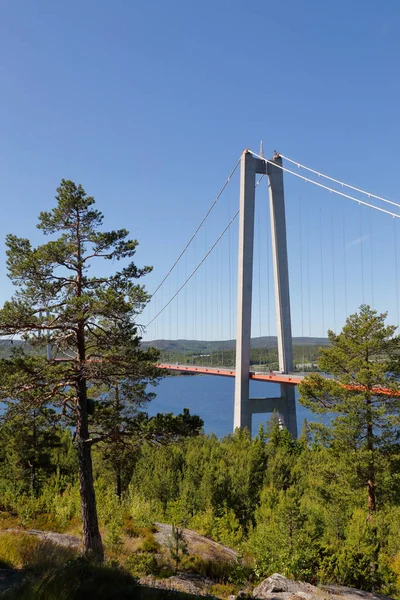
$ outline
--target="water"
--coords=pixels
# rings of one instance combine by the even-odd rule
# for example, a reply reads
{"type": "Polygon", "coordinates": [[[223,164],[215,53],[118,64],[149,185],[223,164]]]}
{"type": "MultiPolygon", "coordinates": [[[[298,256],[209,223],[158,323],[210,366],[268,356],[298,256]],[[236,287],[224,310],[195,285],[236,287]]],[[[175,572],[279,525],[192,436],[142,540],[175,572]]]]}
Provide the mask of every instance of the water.
{"type": "MultiPolygon", "coordinates": [[[[215,433],[219,438],[232,432],[233,416],[234,378],[195,375],[197,376],[174,376],[163,378],[155,389],[157,396],[148,406],[148,413],[152,416],[160,412],[171,412],[178,415],[185,408],[189,408],[191,413],[199,415],[204,421],[204,429],[206,433],[215,433]]],[[[273,397],[279,394],[279,385],[265,382],[250,381],[250,396],[254,398],[273,397]]],[[[309,421],[315,421],[319,418],[297,402],[297,421],[299,433],[305,417],[309,421]]],[[[257,432],[260,423],[264,423],[269,420],[270,414],[253,415],[253,434],[257,432]]],[[[296,402],[298,396],[296,388],[296,402]]]]}

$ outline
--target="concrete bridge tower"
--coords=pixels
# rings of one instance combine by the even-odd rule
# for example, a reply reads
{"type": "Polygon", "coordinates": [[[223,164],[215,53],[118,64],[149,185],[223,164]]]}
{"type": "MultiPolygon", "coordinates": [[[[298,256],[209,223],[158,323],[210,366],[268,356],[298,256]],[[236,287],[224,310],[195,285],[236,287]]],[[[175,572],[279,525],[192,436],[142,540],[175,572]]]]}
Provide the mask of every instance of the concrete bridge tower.
{"type": "Polygon", "coordinates": [[[269,162],[258,158],[246,149],[241,156],[238,280],[236,362],[235,392],[234,409],[234,429],[247,427],[251,432],[252,414],[269,413],[275,410],[279,412],[284,423],[293,436],[297,438],[297,428],[294,384],[280,383],[280,397],[251,399],[249,395],[249,386],[253,263],[255,196],[256,174],[268,175],[274,281],[279,364],[279,369],[283,374],[293,371],[293,360],[288,267],[283,176],[281,157],[277,153],[269,162]]]}

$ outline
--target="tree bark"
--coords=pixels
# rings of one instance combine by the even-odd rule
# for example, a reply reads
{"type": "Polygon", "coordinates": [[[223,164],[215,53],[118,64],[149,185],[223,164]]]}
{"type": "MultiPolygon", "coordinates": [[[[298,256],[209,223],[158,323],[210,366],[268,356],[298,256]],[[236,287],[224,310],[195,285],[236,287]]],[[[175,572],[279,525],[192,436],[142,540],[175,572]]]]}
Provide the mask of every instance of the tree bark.
{"type": "Polygon", "coordinates": [[[118,499],[121,499],[122,493],[122,486],[121,473],[121,469],[119,465],[118,465],[116,469],[116,497],[117,495],[118,499]]]}
{"type": "Polygon", "coordinates": [[[87,412],[87,391],[86,380],[83,375],[77,382],[77,389],[79,401],[78,413],[77,434],[78,458],[79,470],[80,490],[83,534],[84,554],[90,555],[96,560],[100,562],[104,560],[104,552],[98,524],[96,501],[94,486],[91,451],[91,446],[89,440],[88,415],[87,412]]]}
{"type": "Polygon", "coordinates": [[[93,478],[91,452],[91,448],[89,444],[82,439],[78,439],[78,455],[82,520],[83,530],[83,536],[84,554],[92,557],[97,561],[102,562],[104,559],[104,553],[103,546],[98,524],[96,502],[93,478]]]}

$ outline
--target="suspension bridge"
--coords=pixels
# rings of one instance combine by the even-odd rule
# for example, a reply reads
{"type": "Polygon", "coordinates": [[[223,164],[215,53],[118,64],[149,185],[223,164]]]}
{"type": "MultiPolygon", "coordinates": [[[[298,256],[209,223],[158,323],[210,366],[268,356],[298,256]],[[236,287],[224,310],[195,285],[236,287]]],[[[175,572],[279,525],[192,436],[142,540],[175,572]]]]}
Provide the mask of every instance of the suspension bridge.
{"type": "Polygon", "coordinates": [[[381,312],[388,311],[392,322],[399,324],[397,237],[400,204],[325,174],[284,155],[275,153],[271,159],[264,158],[262,146],[260,152],[244,151],[172,264],[156,286],[142,316],[145,321],[145,341],[160,347],[163,359],[160,368],[176,371],[235,378],[233,409],[233,428],[251,428],[252,415],[277,411],[293,436],[297,435],[295,387],[304,377],[299,372],[314,365],[306,359],[307,344],[325,337],[327,329],[340,330],[346,317],[366,302],[381,312]],[[250,380],[274,382],[279,386],[279,395],[272,398],[249,398],[250,380]],[[299,348],[303,355],[294,361],[292,326],[300,340],[299,348]],[[277,360],[272,360],[269,345],[274,337],[277,345],[277,360]]]}

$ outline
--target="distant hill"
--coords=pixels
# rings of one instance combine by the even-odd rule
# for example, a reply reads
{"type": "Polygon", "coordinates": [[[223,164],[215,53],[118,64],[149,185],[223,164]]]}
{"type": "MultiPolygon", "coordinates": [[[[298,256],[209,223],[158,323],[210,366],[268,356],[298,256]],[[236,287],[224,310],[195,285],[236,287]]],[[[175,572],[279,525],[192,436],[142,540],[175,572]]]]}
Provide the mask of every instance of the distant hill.
{"type": "Polygon", "coordinates": [[[5,358],[10,356],[13,349],[20,348],[22,347],[29,355],[34,352],[30,344],[24,341],[20,340],[0,339],[0,358],[5,358]]]}
{"type": "MultiPolygon", "coordinates": [[[[206,354],[223,350],[234,350],[236,345],[236,340],[209,341],[197,340],[166,340],[162,339],[141,343],[145,347],[151,346],[163,350],[174,352],[189,352],[202,353],[206,354]]],[[[251,347],[255,349],[268,349],[277,347],[277,336],[264,336],[260,337],[252,338],[251,343],[251,347]]],[[[293,337],[293,345],[298,346],[325,346],[329,344],[328,338],[309,337],[293,337]]]]}

